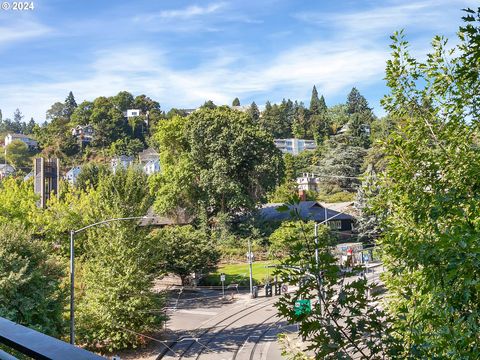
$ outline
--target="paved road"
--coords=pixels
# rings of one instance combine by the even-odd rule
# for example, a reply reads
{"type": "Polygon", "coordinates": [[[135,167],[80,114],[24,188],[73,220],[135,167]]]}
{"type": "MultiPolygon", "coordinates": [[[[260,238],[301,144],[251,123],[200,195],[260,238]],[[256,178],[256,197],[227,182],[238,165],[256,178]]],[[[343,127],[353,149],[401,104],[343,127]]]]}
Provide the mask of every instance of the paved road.
{"type": "Polygon", "coordinates": [[[200,293],[188,294],[182,294],[179,300],[172,298],[170,302],[169,319],[167,327],[173,331],[178,341],[162,359],[172,359],[245,360],[282,359],[280,349],[277,340],[277,334],[284,331],[294,331],[283,320],[278,317],[276,309],[273,305],[278,299],[274,297],[270,298],[260,297],[256,299],[250,299],[248,294],[237,294],[232,301],[229,295],[224,302],[218,292],[210,291],[205,291],[200,293]]]}

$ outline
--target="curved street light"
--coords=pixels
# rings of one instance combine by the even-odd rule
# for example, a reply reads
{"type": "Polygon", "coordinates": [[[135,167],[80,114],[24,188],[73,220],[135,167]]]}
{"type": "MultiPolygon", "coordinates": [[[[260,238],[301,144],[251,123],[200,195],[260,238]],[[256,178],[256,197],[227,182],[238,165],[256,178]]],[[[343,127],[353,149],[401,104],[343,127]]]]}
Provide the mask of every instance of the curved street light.
{"type": "Polygon", "coordinates": [[[137,217],[130,217],[116,218],[105,220],[85,226],[79,229],[70,231],[70,343],[74,346],[75,338],[75,333],[74,310],[74,289],[75,277],[74,254],[75,256],[74,247],[74,235],[92,227],[118,221],[137,220],[144,219],[142,220],[155,219],[155,216],[139,216],[137,217]]]}

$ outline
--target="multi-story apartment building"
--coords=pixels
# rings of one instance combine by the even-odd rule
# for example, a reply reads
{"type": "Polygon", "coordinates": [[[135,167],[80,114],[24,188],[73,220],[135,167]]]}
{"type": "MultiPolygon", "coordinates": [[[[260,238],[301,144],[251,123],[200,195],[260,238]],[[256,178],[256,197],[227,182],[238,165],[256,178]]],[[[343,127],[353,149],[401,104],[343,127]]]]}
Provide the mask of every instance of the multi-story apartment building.
{"type": "Polygon", "coordinates": [[[314,140],[299,139],[293,138],[288,139],[274,139],[275,144],[282,152],[287,153],[294,155],[298,155],[301,152],[307,150],[316,150],[316,145],[314,140]]]}

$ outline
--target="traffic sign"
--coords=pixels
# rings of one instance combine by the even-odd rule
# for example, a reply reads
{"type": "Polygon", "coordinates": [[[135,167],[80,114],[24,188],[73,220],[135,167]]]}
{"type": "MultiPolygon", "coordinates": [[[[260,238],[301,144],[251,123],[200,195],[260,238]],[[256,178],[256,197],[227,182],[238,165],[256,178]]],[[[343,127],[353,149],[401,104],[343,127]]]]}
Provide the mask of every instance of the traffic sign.
{"type": "Polygon", "coordinates": [[[288,293],[288,286],[285,284],[283,284],[281,288],[282,293],[288,293]]]}
{"type": "Polygon", "coordinates": [[[310,314],[311,312],[311,301],[308,299],[300,299],[302,300],[297,300],[294,305],[294,311],[297,316],[304,314],[310,314]]]}
{"type": "Polygon", "coordinates": [[[220,277],[220,281],[223,282],[224,282],[226,278],[225,274],[221,274],[220,277]]]}

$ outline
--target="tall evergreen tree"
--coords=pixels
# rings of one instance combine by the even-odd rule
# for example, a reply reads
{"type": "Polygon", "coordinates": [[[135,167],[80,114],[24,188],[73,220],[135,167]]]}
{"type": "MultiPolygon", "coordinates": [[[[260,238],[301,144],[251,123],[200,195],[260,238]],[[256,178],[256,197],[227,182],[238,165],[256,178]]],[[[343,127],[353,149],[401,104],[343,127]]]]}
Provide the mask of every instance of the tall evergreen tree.
{"type": "Polygon", "coordinates": [[[73,93],[70,91],[65,101],[64,106],[64,115],[69,121],[71,116],[75,110],[77,106],[73,93]]]}
{"type": "Polygon", "coordinates": [[[260,112],[258,107],[254,101],[253,101],[250,107],[249,112],[249,113],[251,117],[254,122],[258,122],[260,118],[260,112]]]}
{"type": "Polygon", "coordinates": [[[314,84],[312,91],[312,93],[310,103],[310,111],[311,115],[317,115],[321,113],[321,108],[320,99],[319,99],[317,90],[315,85],[314,84]]]}
{"type": "Polygon", "coordinates": [[[232,105],[233,106],[240,106],[240,101],[238,97],[237,97],[233,100],[232,105]]]}
{"type": "Polygon", "coordinates": [[[354,87],[353,87],[347,98],[347,112],[350,114],[356,113],[369,112],[372,110],[368,105],[368,103],[364,96],[362,96],[358,90],[354,87]]]}

